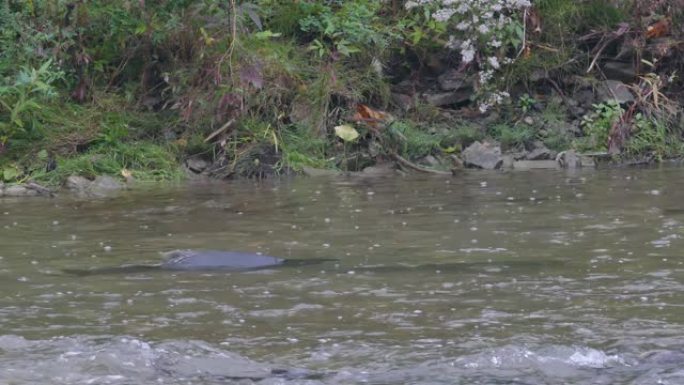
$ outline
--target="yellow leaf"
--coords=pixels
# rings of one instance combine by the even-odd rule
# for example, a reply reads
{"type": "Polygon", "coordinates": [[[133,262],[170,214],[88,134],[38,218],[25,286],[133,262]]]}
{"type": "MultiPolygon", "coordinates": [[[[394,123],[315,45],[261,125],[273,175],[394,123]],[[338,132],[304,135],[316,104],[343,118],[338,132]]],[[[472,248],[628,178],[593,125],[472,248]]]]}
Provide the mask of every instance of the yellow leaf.
{"type": "Polygon", "coordinates": [[[346,142],[350,142],[358,138],[359,134],[355,128],[350,125],[342,125],[334,127],[335,133],[337,136],[346,142]]]}

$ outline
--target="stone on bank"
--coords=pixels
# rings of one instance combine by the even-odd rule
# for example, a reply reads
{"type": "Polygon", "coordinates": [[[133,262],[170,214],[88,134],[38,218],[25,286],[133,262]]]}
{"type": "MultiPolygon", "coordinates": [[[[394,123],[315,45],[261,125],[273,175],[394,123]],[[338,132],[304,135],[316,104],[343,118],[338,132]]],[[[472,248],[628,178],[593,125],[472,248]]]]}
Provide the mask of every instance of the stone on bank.
{"type": "Polygon", "coordinates": [[[464,164],[468,167],[478,168],[491,170],[500,168],[503,163],[503,159],[500,146],[489,142],[482,143],[478,141],[476,141],[463,151],[464,164]]]}

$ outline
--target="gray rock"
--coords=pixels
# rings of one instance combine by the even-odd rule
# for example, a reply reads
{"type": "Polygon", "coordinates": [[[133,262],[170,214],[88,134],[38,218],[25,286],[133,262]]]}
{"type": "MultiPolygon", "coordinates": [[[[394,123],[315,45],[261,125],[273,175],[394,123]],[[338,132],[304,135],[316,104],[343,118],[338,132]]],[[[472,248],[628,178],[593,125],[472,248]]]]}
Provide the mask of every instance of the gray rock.
{"type": "Polygon", "coordinates": [[[185,163],[189,170],[196,173],[200,173],[207,169],[210,165],[210,163],[206,160],[200,157],[191,157],[187,159],[186,159],[185,163]]]}
{"type": "Polygon", "coordinates": [[[452,154],[448,157],[452,160],[452,170],[460,170],[465,168],[465,166],[463,160],[456,155],[452,154]]]}
{"type": "Polygon", "coordinates": [[[581,167],[586,168],[594,168],[597,166],[597,162],[595,157],[591,156],[587,156],[581,155],[580,158],[580,163],[581,167]]]}
{"type": "Polygon", "coordinates": [[[431,155],[426,156],[420,160],[420,163],[424,164],[431,167],[435,167],[441,165],[441,163],[438,159],[431,155]]]}
{"type": "Polygon", "coordinates": [[[526,151],[513,151],[508,153],[511,157],[512,155],[513,160],[523,160],[527,158],[528,152],[526,151]]]}
{"type": "Polygon", "coordinates": [[[523,160],[519,161],[515,161],[512,167],[516,170],[521,170],[546,169],[555,169],[559,168],[558,162],[554,160],[523,160]]]}
{"type": "Polygon", "coordinates": [[[89,188],[90,192],[97,194],[100,193],[106,193],[123,189],[125,186],[123,183],[114,178],[110,176],[97,176],[94,181],[90,184],[89,188]]]}
{"type": "Polygon", "coordinates": [[[542,141],[534,141],[535,148],[527,154],[525,158],[528,160],[542,160],[555,159],[556,154],[545,146],[542,141]]]}
{"type": "Polygon", "coordinates": [[[392,85],[392,89],[391,87],[392,92],[404,94],[412,94],[415,90],[415,85],[411,80],[407,79],[406,79],[396,84],[392,85]]]}
{"type": "Polygon", "coordinates": [[[465,102],[469,100],[473,92],[467,91],[457,91],[455,92],[427,93],[423,94],[425,101],[429,104],[436,107],[451,105],[465,102]]]}
{"type": "Polygon", "coordinates": [[[596,98],[594,94],[591,90],[587,89],[576,91],[573,96],[574,100],[576,100],[580,107],[586,109],[591,108],[592,105],[596,103],[596,98]]]}
{"type": "Polygon", "coordinates": [[[556,127],[558,128],[559,132],[564,133],[571,136],[578,136],[582,135],[582,131],[580,127],[580,121],[575,119],[572,123],[566,122],[562,122],[556,123],[556,127]]]}
{"type": "Polygon", "coordinates": [[[92,182],[84,177],[75,175],[70,175],[67,179],[65,184],[66,188],[72,191],[79,192],[83,192],[89,187],[92,182]]]}
{"type": "Polygon", "coordinates": [[[634,66],[631,62],[607,61],[603,66],[603,72],[608,79],[615,80],[624,81],[629,82],[634,80],[637,75],[634,66]]]}
{"type": "Polygon", "coordinates": [[[3,182],[0,181],[0,196],[1,198],[4,194],[4,190],[5,186],[3,182]]]}
{"type": "Polygon", "coordinates": [[[406,94],[398,93],[391,93],[391,99],[395,105],[404,111],[407,111],[414,107],[415,105],[414,101],[412,97],[406,94]]]}
{"type": "Polygon", "coordinates": [[[582,167],[582,163],[580,157],[576,154],[574,150],[561,151],[557,156],[556,159],[558,163],[562,168],[573,169],[577,168],[582,167]]]}
{"type": "Polygon", "coordinates": [[[451,91],[459,89],[463,87],[465,83],[464,73],[455,69],[450,69],[438,76],[438,83],[441,90],[446,91],[451,91]]]}
{"type": "Polygon", "coordinates": [[[501,168],[506,169],[510,169],[514,167],[515,159],[515,157],[511,154],[507,154],[502,156],[503,161],[502,164],[501,168]]]}
{"type": "Polygon", "coordinates": [[[615,101],[620,104],[632,102],[635,100],[631,91],[627,85],[617,80],[608,80],[601,82],[597,89],[598,100],[601,102],[615,101]]]}
{"type": "Polygon", "coordinates": [[[503,161],[500,145],[484,142],[485,143],[475,142],[463,151],[465,166],[486,169],[497,169],[502,165],[503,161]]]}
{"type": "Polygon", "coordinates": [[[304,166],[302,170],[302,173],[307,176],[314,177],[322,177],[337,176],[342,174],[339,171],[335,170],[322,169],[310,167],[308,166],[304,166]]]}
{"type": "Polygon", "coordinates": [[[11,197],[20,197],[37,196],[38,192],[21,185],[8,185],[4,190],[4,196],[11,197]]]}
{"type": "Polygon", "coordinates": [[[372,177],[386,177],[396,175],[397,172],[395,167],[392,163],[384,163],[378,164],[364,168],[361,173],[357,173],[363,176],[372,177]]]}

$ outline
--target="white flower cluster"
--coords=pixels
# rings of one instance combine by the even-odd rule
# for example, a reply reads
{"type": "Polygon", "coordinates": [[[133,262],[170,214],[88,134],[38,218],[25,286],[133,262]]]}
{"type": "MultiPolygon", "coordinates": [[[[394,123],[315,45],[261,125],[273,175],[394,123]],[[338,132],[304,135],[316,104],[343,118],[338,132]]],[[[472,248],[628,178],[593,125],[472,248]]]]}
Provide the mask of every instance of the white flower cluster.
{"type": "Polygon", "coordinates": [[[505,46],[504,42],[513,29],[514,23],[522,23],[522,10],[531,6],[530,0],[411,0],[404,3],[405,8],[409,10],[419,7],[430,9],[432,19],[438,22],[446,22],[451,35],[445,46],[450,49],[458,50],[461,56],[462,63],[471,65],[479,70],[480,89],[485,99],[480,106],[480,110],[484,112],[490,107],[503,101],[507,94],[491,90],[491,82],[494,78],[495,72],[499,70],[504,66],[513,62],[513,57],[508,57],[516,50],[511,50],[509,46],[505,46]]]}

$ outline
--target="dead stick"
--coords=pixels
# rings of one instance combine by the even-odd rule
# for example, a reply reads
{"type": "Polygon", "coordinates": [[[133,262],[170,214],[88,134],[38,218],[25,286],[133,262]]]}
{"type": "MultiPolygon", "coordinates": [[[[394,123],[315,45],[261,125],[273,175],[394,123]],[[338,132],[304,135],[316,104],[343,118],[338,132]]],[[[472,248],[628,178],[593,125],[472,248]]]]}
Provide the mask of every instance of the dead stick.
{"type": "Polygon", "coordinates": [[[441,175],[453,175],[453,173],[439,170],[436,170],[420,166],[412,162],[411,162],[395,153],[390,156],[401,165],[418,172],[434,174],[441,175]]]}

